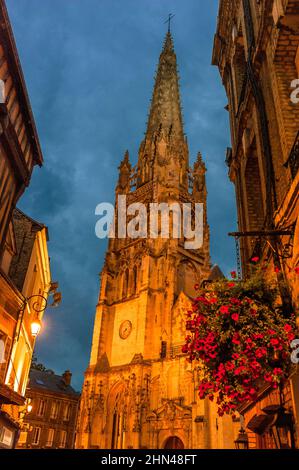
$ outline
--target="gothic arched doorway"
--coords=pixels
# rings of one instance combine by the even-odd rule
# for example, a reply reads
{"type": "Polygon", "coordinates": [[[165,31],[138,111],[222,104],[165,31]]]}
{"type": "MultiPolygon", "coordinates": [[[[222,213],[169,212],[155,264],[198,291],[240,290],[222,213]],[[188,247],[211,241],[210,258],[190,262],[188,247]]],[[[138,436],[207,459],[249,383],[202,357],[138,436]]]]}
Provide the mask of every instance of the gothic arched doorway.
{"type": "Polygon", "coordinates": [[[179,437],[175,436],[171,436],[165,441],[164,448],[165,449],[184,449],[184,445],[182,441],[179,437]]]}

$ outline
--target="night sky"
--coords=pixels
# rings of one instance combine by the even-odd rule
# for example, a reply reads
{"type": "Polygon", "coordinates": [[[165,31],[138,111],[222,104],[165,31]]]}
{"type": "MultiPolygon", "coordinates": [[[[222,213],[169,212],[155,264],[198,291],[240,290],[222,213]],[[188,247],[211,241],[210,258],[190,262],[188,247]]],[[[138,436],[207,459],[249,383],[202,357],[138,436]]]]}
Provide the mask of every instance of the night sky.
{"type": "Polygon", "coordinates": [[[227,101],[217,67],[211,67],[212,48],[218,8],[218,0],[99,0],[7,0],[7,5],[37,126],[44,158],[44,167],[35,169],[31,184],[18,206],[29,215],[49,227],[49,250],[53,280],[58,280],[64,298],[59,308],[47,310],[35,352],[39,360],[58,374],[69,368],[73,373],[73,385],[80,390],[89,357],[95,308],[99,286],[99,275],[103,262],[107,241],[97,239],[94,230],[96,219],[94,213],[96,205],[105,201],[113,203],[119,163],[126,149],[130,152],[131,163],[136,164],[138,149],[144,133],[153,85],[153,79],[167,27],[164,22],[170,12],[176,15],[172,23],[172,30],[181,79],[181,93],[186,133],[188,137],[191,163],[195,160],[197,152],[201,150],[207,166],[208,214],[211,231],[211,254],[213,263],[218,263],[226,274],[235,268],[234,242],[226,234],[236,229],[234,189],[227,175],[227,168],[224,162],[226,147],[230,145],[228,114],[224,109],[227,101]]]}

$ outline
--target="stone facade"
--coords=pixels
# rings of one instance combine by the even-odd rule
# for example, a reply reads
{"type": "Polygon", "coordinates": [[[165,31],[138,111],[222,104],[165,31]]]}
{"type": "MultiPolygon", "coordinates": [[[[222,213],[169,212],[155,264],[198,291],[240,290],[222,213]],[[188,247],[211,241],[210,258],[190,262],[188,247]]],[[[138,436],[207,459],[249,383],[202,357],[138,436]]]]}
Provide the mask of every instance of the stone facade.
{"type": "MultiPolygon", "coordinates": [[[[254,255],[269,266],[264,275],[276,273],[284,310],[287,316],[292,310],[298,313],[299,291],[299,277],[296,271],[299,265],[299,104],[298,96],[299,86],[298,56],[299,52],[299,0],[220,0],[218,22],[213,51],[213,64],[218,66],[228,98],[228,109],[230,117],[232,148],[228,149],[227,156],[230,179],[235,183],[243,274],[248,275],[248,264],[254,255]]],[[[286,407],[293,413],[296,428],[299,421],[298,408],[299,402],[298,375],[295,370],[287,389],[286,407]]],[[[251,404],[242,410],[247,425],[254,413],[259,414],[264,406],[277,402],[277,397],[269,389],[263,392],[263,403],[251,404]]],[[[272,447],[268,429],[260,439],[256,432],[250,439],[251,447],[272,447]]]]}
{"type": "MultiPolygon", "coordinates": [[[[181,353],[186,334],[186,313],[195,294],[194,285],[208,279],[211,274],[209,250],[209,229],[207,221],[206,202],[205,165],[200,154],[193,168],[189,168],[188,144],[183,129],[176,59],[171,35],[168,31],[160,58],[145,138],[141,144],[136,168],[132,168],[127,151],[120,167],[119,180],[116,189],[116,196],[127,195],[127,204],[142,202],[147,205],[151,203],[177,203],[181,208],[183,202],[202,203],[204,207],[204,231],[202,248],[194,250],[186,249],[183,238],[148,238],[138,239],[122,238],[110,239],[104,266],[101,275],[101,285],[96,312],[90,363],[86,372],[82,395],[76,443],[76,448],[232,448],[238,425],[228,417],[221,419],[217,418],[216,407],[213,403],[198,398],[197,388],[199,381],[197,365],[191,365],[181,353]]],[[[121,221],[116,219],[116,230],[121,221]]]]}

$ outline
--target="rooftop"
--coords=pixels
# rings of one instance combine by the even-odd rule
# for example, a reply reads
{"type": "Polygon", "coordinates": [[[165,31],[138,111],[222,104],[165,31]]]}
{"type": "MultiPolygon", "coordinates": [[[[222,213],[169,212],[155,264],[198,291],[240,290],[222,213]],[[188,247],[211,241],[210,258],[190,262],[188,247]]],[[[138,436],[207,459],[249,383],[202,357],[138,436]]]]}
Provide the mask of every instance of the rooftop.
{"type": "Polygon", "coordinates": [[[52,371],[42,371],[31,369],[29,379],[28,389],[32,390],[37,389],[41,391],[47,391],[55,393],[70,395],[75,395],[79,396],[81,394],[74,390],[72,386],[67,383],[64,378],[64,374],[61,376],[56,374],[52,371]]]}

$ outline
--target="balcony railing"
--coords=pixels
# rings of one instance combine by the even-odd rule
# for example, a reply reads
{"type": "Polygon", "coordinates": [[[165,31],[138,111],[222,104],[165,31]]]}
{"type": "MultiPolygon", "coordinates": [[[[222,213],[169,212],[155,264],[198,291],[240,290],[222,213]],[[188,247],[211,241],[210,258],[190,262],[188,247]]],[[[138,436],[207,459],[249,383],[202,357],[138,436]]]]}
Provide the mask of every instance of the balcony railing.
{"type": "Polygon", "coordinates": [[[298,131],[293,147],[290,153],[290,155],[286,163],[285,164],[286,167],[290,168],[292,179],[295,179],[296,176],[299,168],[299,131],[298,131]]]}

